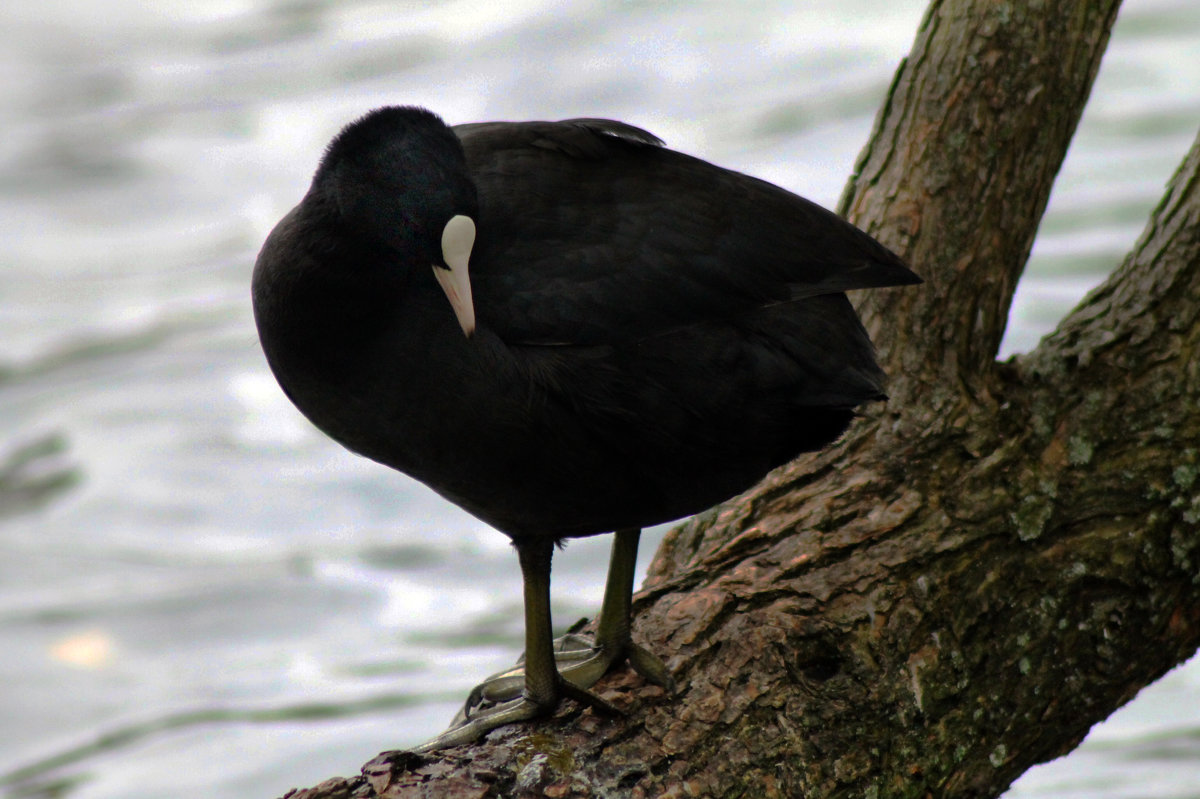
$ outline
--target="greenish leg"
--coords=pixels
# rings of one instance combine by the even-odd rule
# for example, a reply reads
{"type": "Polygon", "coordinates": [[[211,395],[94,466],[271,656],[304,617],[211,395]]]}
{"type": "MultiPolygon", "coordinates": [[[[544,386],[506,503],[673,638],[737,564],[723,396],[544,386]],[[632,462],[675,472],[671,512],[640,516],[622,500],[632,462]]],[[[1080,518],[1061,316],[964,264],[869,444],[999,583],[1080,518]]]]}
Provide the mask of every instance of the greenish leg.
{"type": "MultiPolygon", "coordinates": [[[[512,723],[534,719],[552,713],[563,695],[607,712],[619,713],[612,705],[584,690],[562,680],[559,676],[556,664],[550,607],[550,569],[554,543],[550,540],[536,540],[516,544],[523,577],[525,618],[526,654],[520,690],[487,707],[476,710],[468,703],[471,713],[461,711],[447,731],[412,750],[418,752],[426,752],[472,742],[493,729],[512,723]]],[[[482,696],[484,692],[477,688],[471,697],[482,696]]],[[[505,683],[509,688],[517,684],[509,679],[505,683]]]]}
{"type": "MultiPolygon", "coordinates": [[[[631,640],[631,600],[636,571],[636,560],[641,530],[634,528],[615,531],[603,602],[594,639],[576,634],[568,634],[554,641],[553,656],[568,693],[572,688],[586,689],[595,684],[614,664],[625,660],[648,681],[674,691],[673,681],[661,660],[631,640]]],[[[473,690],[454,722],[459,724],[488,707],[510,701],[528,691],[527,678],[532,667],[529,662],[530,643],[527,636],[526,656],[513,668],[491,676],[473,690]]]]}
{"type": "Polygon", "coordinates": [[[615,531],[605,590],[591,656],[581,662],[561,665],[560,671],[564,679],[582,688],[590,687],[610,669],[613,663],[627,659],[635,671],[651,682],[673,691],[673,683],[665,666],[661,660],[631,640],[631,605],[634,581],[636,576],[636,562],[641,530],[636,528],[615,531]]]}

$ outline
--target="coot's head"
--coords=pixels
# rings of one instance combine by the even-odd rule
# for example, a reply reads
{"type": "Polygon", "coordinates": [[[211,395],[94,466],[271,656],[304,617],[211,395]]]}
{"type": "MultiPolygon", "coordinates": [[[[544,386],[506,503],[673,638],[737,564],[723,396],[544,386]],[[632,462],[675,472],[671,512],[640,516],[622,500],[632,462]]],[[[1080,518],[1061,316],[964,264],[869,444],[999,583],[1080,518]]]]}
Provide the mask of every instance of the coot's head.
{"type": "Polygon", "coordinates": [[[373,111],[345,127],[330,143],[315,175],[311,190],[333,205],[343,222],[357,234],[377,239],[376,244],[403,249],[417,245],[437,249],[446,222],[456,214],[476,218],[478,205],[475,187],[468,174],[462,147],[456,135],[435,113],[417,107],[385,107],[373,111]]]}
{"type": "Polygon", "coordinates": [[[475,324],[466,266],[474,243],[478,201],[459,138],[436,114],[418,107],[384,107],[373,111],[344,128],[330,143],[313,179],[310,195],[336,215],[338,229],[361,251],[371,253],[397,267],[432,268],[467,336],[471,335],[475,324]]]}

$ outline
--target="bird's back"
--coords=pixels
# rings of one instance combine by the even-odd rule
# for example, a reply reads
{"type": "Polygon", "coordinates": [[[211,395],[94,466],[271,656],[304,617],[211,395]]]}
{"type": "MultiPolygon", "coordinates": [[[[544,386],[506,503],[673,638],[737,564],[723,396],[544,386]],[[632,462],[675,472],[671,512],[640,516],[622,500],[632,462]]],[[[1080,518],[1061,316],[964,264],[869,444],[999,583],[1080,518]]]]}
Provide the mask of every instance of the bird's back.
{"type": "Polygon", "coordinates": [[[496,291],[496,302],[479,302],[481,312],[510,339],[603,343],[682,325],[731,318],[767,304],[850,290],[919,282],[900,259],[877,241],[822,207],[771,184],[662,147],[652,135],[631,126],[605,120],[572,120],[552,123],[484,123],[456,127],[479,195],[480,231],[470,270],[476,291],[496,291]]]}
{"type": "Polygon", "coordinates": [[[492,124],[457,128],[479,195],[479,237],[471,262],[479,323],[495,331],[536,387],[537,407],[549,422],[526,446],[546,449],[546,458],[531,457],[564,475],[554,489],[564,500],[557,524],[568,534],[599,532],[618,526],[642,526],[697,512],[754,484],[768,471],[803,452],[821,448],[846,430],[856,405],[883,398],[883,379],[870,342],[843,290],[916,282],[897,256],[834,214],[768,183],[659,147],[649,134],[617,123],[587,120],[552,123],[492,124]],[[574,453],[556,450],[552,429],[587,431],[574,453]],[[582,522],[569,530],[572,513],[582,522]]]}

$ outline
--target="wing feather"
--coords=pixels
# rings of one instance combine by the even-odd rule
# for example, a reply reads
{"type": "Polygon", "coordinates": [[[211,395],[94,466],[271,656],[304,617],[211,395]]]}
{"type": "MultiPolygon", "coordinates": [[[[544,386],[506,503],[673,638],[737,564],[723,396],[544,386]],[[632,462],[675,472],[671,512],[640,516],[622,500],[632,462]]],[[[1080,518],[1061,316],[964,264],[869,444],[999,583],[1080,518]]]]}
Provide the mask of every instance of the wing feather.
{"type": "Polygon", "coordinates": [[[633,126],[607,120],[581,119],[560,122],[488,123],[456,126],[479,194],[478,236],[470,267],[479,318],[509,343],[580,344],[623,343],[692,324],[734,319],[756,308],[854,289],[920,282],[893,253],[831,212],[769,183],[663,148],[656,136],[633,126]]]}

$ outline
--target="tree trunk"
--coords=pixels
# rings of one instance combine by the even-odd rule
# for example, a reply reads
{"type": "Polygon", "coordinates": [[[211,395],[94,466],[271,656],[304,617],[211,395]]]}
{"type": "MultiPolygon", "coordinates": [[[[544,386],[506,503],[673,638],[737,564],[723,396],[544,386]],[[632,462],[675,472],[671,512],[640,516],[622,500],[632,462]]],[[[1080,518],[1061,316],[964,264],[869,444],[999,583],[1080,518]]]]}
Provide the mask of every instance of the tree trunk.
{"type": "Polygon", "coordinates": [[[666,660],[681,690],[673,699],[626,671],[611,675],[596,687],[629,714],[612,720],[568,704],[552,721],[503,728],[479,744],[428,757],[386,752],[366,765],[362,777],[328,782],[290,797],[644,796],[813,797],[997,796],[1030,766],[1067,752],[1098,722],[1200,646],[1200,241],[1200,139],[1192,148],[1141,238],[1123,265],[1030,354],[1002,363],[995,361],[1008,310],[1056,174],[1083,108],[1118,9],[1119,0],[1048,0],[1042,3],[934,0],[886,101],[842,203],[843,212],[906,258],[927,281],[922,287],[866,292],[859,306],[891,377],[888,404],[871,410],[836,446],[778,470],[757,488],[670,533],[636,602],[636,637],[666,660]]]}

